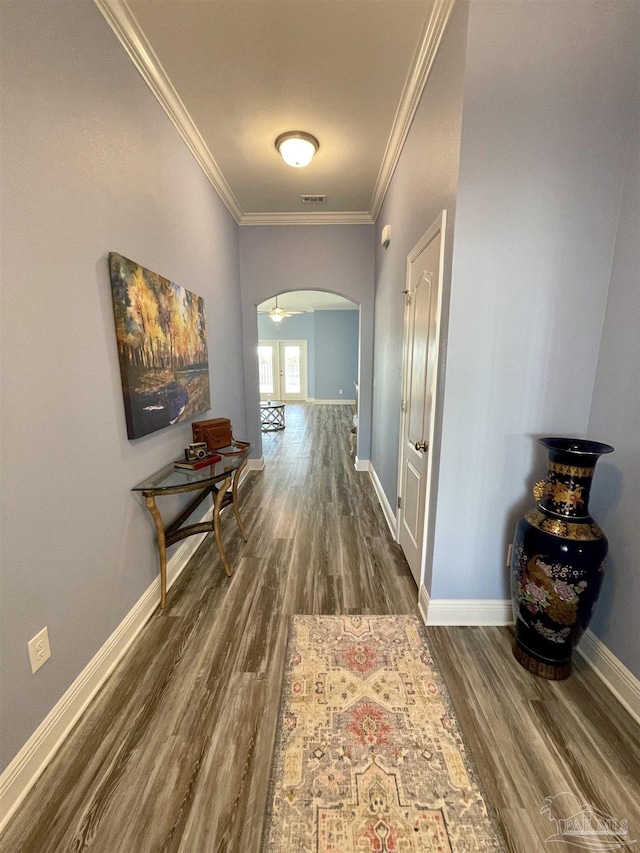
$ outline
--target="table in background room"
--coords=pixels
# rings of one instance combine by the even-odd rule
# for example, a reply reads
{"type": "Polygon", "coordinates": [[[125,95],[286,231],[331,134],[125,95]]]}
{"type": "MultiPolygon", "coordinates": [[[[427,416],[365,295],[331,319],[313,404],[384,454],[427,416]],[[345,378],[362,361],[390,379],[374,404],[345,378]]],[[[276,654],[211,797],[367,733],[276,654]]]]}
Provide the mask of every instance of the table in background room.
{"type": "Polygon", "coordinates": [[[285,403],[269,401],[260,403],[260,410],[261,430],[264,432],[281,430],[285,429],[285,403]]]}

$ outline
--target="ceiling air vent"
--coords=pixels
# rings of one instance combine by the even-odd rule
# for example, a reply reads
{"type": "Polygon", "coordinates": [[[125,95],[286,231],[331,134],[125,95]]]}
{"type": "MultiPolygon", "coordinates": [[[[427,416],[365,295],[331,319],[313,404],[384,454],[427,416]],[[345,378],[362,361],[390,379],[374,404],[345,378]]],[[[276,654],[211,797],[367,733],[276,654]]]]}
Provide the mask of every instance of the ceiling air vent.
{"type": "Polygon", "coordinates": [[[324,195],[301,195],[301,199],[303,203],[312,204],[324,204],[327,202],[327,198],[326,194],[324,195]]]}

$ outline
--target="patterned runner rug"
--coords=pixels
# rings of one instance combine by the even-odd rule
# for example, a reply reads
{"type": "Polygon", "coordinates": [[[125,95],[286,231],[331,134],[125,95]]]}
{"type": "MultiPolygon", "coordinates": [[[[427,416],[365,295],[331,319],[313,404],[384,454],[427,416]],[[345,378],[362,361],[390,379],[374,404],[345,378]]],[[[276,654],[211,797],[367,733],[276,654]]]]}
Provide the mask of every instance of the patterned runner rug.
{"type": "Polygon", "coordinates": [[[267,820],[263,841],[263,853],[384,853],[505,851],[501,837],[491,818],[474,777],[445,688],[434,666],[419,619],[409,616],[295,616],[291,625],[267,820]]]}

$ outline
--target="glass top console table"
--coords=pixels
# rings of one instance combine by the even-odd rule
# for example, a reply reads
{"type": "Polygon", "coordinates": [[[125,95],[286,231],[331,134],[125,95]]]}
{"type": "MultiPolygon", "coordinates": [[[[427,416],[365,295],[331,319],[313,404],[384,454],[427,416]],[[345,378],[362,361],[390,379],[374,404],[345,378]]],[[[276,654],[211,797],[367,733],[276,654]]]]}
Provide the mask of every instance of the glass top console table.
{"type": "Polygon", "coordinates": [[[167,579],[166,570],[166,548],[190,535],[213,532],[223,566],[227,575],[231,577],[232,571],[222,544],[219,515],[223,508],[232,503],[239,530],[246,543],[247,537],[239,511],[237,494],[239,477],[246,464],[252,445],[242,442],[240,453],[221,457],[220,461],[195,471],[175,467],[173,462],[146,480],[133,487],[132,491],[141,492],[155,524],[160,566],[161,608],[166,606],[167,579]],[[189,492],[198,492],[194,498],[176,518],[166,526],[156,504],[156,497],[180,494],[189,492]],[[213,509],[211,520],[185,525],[185,521],[208,495],[212,495],[213,509]]]}

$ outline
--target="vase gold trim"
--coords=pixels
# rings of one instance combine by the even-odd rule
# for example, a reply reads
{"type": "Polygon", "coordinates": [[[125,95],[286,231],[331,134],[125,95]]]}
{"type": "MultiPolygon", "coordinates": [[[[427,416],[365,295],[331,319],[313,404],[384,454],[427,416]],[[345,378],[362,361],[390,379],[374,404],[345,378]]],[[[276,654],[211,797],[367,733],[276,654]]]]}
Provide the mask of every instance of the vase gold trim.
{"type": "Polygon", "coordinates": [[[551,518],[537,510],[533,510],[526,514],[525,518],[532,526],[558,537],[581,541],[594,541],[603,538],[604,534],[600,527],[594,522],[583,523],[551,518]]]}

